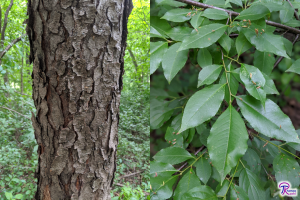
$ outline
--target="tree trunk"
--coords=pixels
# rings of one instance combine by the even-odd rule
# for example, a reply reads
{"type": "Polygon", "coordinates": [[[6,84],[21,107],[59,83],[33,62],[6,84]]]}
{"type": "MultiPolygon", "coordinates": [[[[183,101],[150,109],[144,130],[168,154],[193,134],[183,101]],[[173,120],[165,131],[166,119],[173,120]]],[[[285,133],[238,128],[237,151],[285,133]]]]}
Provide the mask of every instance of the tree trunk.
{"type": "Polygon", "coordinates": [[[113,182],[116,165],[116,149],[118,141],[117,136],[119,117],[119,105],[124,65],[123,57],[125,53],[127,33],[127,25],[128,17],[132,9],[132,0],[29,0],[28,7],[29,20],[27,29],[31,48],[30,62],[33,62],[33,98],[37,110],[36,117],[32,112],[32,120],[38,146],[39,162],[36,172],[36,176],[38,180],[38,188],[35,196],[35,200],[63,200],[68,199],[77,200],[103,200],[110,199],[110,188],[113,182]]]}

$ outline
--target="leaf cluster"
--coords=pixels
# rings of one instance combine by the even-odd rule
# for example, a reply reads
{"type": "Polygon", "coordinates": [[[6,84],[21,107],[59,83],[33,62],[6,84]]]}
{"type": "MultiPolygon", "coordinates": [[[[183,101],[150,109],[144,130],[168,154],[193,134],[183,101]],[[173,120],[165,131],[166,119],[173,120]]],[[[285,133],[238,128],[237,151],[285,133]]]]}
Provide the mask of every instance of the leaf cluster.
{"type": "Polygon", "coordinates": [[[291,60],[291,67],[286,72],[300,74],[298,60],[294,60],[293,47],[299,36],[292,37],[292,42],[285,37],[284,30],[278,28],[278,24],[292,27],[300,27],[298,17],[294,17],[295,11],[299,6],[297,2],[286,2],[271,0],[250,1],[234,0],[204,0],[198,8],[179,1],[164,0],[160,1],[156,0],[151,4],[150,52],[151,56],[150,69],[152,80],[150,103],[150,128],[156,135],[163,134],[166,142],[153,157],[150,170],[151,184],[151,199],[251,199],[275,199],[279,197],[279,189],[276,184],[282,181],[290,181],[293,188],[298,188],[300,183],[299,177],[300,169],[297,153],[300,149],[299,130],[296,131],[289,117],[284,114],[274,99],[279,93],[274,82],[273,69],[282,60],[291,60]],[[250,51],[254,53],[254,59],[250,63],[245,56],[250,51]],[[194,147],[201,147],[197,152],[194,147]]]}

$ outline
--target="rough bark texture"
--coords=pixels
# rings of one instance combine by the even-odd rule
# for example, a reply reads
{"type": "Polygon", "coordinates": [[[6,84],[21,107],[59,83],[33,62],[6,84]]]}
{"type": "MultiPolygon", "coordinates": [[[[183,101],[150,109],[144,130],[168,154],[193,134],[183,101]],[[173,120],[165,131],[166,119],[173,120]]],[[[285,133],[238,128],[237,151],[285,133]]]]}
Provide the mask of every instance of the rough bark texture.
{"type": "Polygon", "coordinates": [[[127,21],[132,8],[132,0],[29,0],[28,5],[29,18],[27,31],[29,36],[31,49],[30,62],[33,62],[33,97],[37,111],[36,115],[32,114],[32,120],[38,145],[39,163],[35,174],[38,179],[38,188],[35,198],[37,200],[59,200],[63,199],[82,200],[103,200],[110,199],[110,188],[114,178],[116,149],[118,141],[117,135],[119,116],[119,105],[123,71],[124,66],[123,57],[125,53],[127,33],[127,21]]]}

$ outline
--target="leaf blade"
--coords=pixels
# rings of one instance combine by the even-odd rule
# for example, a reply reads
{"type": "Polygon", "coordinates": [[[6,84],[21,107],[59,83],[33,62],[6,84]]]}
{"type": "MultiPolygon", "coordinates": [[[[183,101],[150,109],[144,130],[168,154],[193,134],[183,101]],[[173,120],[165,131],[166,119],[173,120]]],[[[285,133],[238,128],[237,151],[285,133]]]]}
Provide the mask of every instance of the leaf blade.
{"type": "Polygon", "coordinates": [[[221,104],[224,97],[225,89],[225,85],[227,84],[216,84],[209,87],[207,87],[195,93],[188,101],[184,110],[180,132],[182,132],[187,129],[195,127],[214,116],[218,110],[221,104]],[[210,109],[209,105],[213,107],[210,109]]]}
{"type": "Polygon", "coordinates": [[[248,147],[247,142],[248,138],[248,134],[244,123],[242,119],[238,113],[231,104],[230,104],[224,113],[221,114],[221,115],[214,124],[212,128],[209,136],[207,141],[209,154],[211,159],[214,166],[218,171],[221,177],[221,183],[225,177],[230,171],[236,165],[238,161],[245,153],[248,147]]]}
{"type": "Polygon", "coordinates": [[[297,136],[298,136],[293,126],[291,121],[288,116],[286,116],[274,102],[268,99],[267,100],[265,106],[265,110],[262,105],[259,101],[248,95],[242,95],[237,97],[236,98],[237,102],[240,108],[242,113],[245,118],[257,132],[261,133],[269,137],[289,142],[293,142],[300,143],[300,141],[297,136]]]}

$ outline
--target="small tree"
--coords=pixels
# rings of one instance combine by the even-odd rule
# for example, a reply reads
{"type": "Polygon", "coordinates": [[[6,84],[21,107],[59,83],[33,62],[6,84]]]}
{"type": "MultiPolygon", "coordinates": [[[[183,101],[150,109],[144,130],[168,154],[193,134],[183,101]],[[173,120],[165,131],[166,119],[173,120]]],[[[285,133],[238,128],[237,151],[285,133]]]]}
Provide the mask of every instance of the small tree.
{"type": "MultiPolygon", "coordinates": [[[[288,60],[293,56],[293,45],[298,41],[300,24],[298,14],[295,10],[300,8],[298,3],[288,1],[253,1],[229,0],[225,1],[205,0],[204,3],[189,0],[165,1],[153,1],[151,13],[151,74],[158,70],[152,77],[150,123],[154,135],[165,131],[164,138],[168,146],[154,155],[151,164],[151,199],[219,199],[268,199],[279,194],[278,182],[289,181],[294,189],[300,186],[300,169],[296,152],[300,149],[299,130],[296,131],[289,117],[284,114],[276,103],[276,97],[279,93],[272,79],[271,72],[283,59],[288,60]],[[176,75],[185,66],[184,71],[178,77],[176,75]],[[166,81],[162,81],[160,73],[164,74],[166,81]],[[254,60],[249,56],[254,52],[254,60]]],[[[284,71],[300,74],[300,58],[284,71]]]]}
{"type": "Polygon", "coordinates": [[[113,1],[101,1],[97,0],[89,1],[65,0],[60,1],[38,0],[30,0],[28,4],[29,21],[27,30],[31,48],[30,62],[33,62],[33,99],[38,112],[32,115],[32,121],[38,146],[39,162],[36,174],[38,181],[37,192],[35,196],[36,200],[80,199],[110,199],[110,189],[114,176],[116,161],[115,157],[118,140],[117,136],[119,116],[119,103],[122,86],[122,78],[124,66],[123,58],[126,46],[127,30],[127,20],[132,8],[131,0],[113,1]]]}

